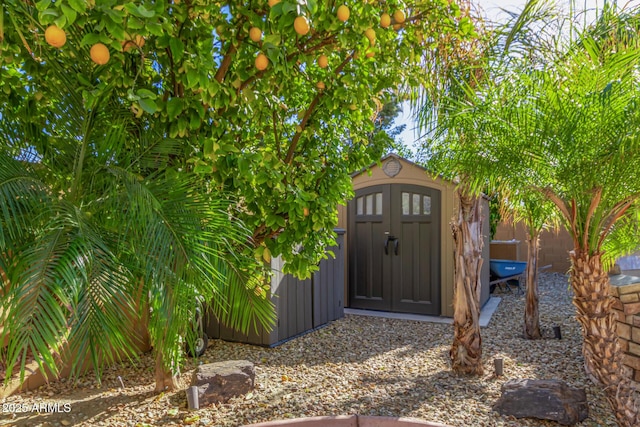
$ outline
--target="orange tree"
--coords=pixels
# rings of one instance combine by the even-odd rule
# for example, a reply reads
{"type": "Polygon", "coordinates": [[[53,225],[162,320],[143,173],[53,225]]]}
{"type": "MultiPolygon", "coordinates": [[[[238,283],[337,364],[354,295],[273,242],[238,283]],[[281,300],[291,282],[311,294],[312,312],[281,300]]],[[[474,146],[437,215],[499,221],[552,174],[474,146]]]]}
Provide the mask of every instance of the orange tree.
{"type": "MultiPolygon", "coordinates": [[[[180,188],[193,204],[216,192],[234,195],[234,207],[249,230],[247,254],[268,261],[272,254],[284,256],[286,271],[301,276],[309,275],[334,238],[333,229],[337,222],[336,206],[351,196],[350,174],[379,158],[389,144],[389,138],[374,129],[374,117],[400,86],[428,85],[422,68],[447,57],[445,41],[475,36],[472,22],[456,4],[448,0],[419,0],[376,2],[259,1],[241,2],[180,1],[6,0],[0,8],[1,65],[0,74],[1,119],[9,120],[19,116],[33,133],[64,133],[67,142],[77,141],[78,149],[69,151],[65,161],[74,166],[72,174],[47,174],[49,188],[59,188],[62,196],[93,188],[97,175],[88,174],[88,165],[97,157],[108,163],[123,162],[120,150],[140,153],[129,158],[146,165],[136,170],[142,182],[162,179],[164,183],[194,175],[198,186],[180,188]],[[88,129],[102,127],[95,135],[114,135],[113,125],[124,131],[125,143],[108,147],[83,137],[88,129]],[[72,99],[88,120],[77,122],[70,117],[72,99]],[[150,137],[164,141],[163,148],[146,149],[150,137]],[[28,117],[36,109],[41,120],[35,127],[28,117]]],[[[35,150],[35,160],[62,152],[50,145],[50,152],[39,152],[37,146],[26,144],[22,149],[35,150]]],[[[175,350],[161,364],[175,372],[175,350]]],[[[171,313],[171,307],[161,298],[149,301],[171,313]]],[[[238,301],[229,301],[229,311],[239,310],[238,301]]],[[[159,335],[156,348],[164,345],[159,335]]],[[[176,308],[185,302],[175,299],[176,308]]]]}
{"type": "Polygon", "coordinates": [[[182,140],[187,148],[184,168],[203,175],[217,186],[230,190],[240,197],[245,220],[252,230],[256,256],[268,259],[271,254],[282,254],[286,262],[285,271],[307,276],[333,239],[333,228],[337,223],[336,205],[348,198],[351,190],[349,174],[379,158],[390,142],[381,132],[372,141],[373,117],[400,84],[410,86],[420,83],[425,58],[429,58],[444,35],[456,37],[473,35],[472,22],[450,1],[370,2],[292,2],[288,1],[216,2],[194,1],[152,2],[86,1],[44,2],[8,2],[9,17],[5,26],[4,58],[38,57],[40,49],[58,49],[57,57],[77,79],[77,89],[89,104],[96,101],[104,87],[117,86],[122,100],[145,127],[182,140]],[[44,31],[54,24],[66,33],[66,43],[59,49],[45,43],[44,31]],[[76,62],[87,62],[93,53],[98,62],[86,72],[79,72],[76,62]]]}

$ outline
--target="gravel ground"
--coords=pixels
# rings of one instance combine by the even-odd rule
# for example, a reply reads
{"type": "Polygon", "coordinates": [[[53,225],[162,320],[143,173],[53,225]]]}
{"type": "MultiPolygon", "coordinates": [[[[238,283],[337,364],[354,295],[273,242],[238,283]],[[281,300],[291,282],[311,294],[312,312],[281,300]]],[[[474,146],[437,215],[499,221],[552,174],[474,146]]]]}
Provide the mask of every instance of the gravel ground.
{"type": "MultiPolygon", "coordinates": [[[[575,320],[566,276],[555,274],[540,274],[541,325],[545,339],[527,342],[521,338],[525,296],[496,292],[502,300],[488,327],[482,329],[485,375],[478,378],[458,376],[449,371],[448,352],[452,337],[452,325],[356,316],[347,316],[325,327],[273,349],[213,340],[201,363],[242,358],[256,364],[256,389],[251,393],[222,404],[192,412],[187,411],[184,391],[154,395],[153,358],[146,354],[135,366],[123,365],[113,367],[106,374],[100,387],[92,377],[85,377],[75,386],[62,380],[33,392],[9,397],[2,402],[4,412],[0,412],[0,425],[29,426],[132,426],[199,425],[232,426],[277,419],[310,416],[352,414],[413,417],[456,426],[556,426],[553,422],[503,417],[492,411],[491,406],[499,397],[501,384],[512,378],[562,379],[571,385],[587,389],[590,417],[578,426],[613,426],[617,425],[601,390],[591,384],[584,374],[579,326],[575,320]],[[493,360],[496,356],[504,359],[504,376],[494,377],[493,360]],[[553,339],[553,325],[561,325],[562,340],[553,339]],[[49,409],[35,410],[33,405],[50,404],[49,409]],[[25,408],[25,413],[15,413],[19,408],[25,408]]],[[[185,388],[193,370],[193,365],[184,368],[182,382],[185,388]]]]}

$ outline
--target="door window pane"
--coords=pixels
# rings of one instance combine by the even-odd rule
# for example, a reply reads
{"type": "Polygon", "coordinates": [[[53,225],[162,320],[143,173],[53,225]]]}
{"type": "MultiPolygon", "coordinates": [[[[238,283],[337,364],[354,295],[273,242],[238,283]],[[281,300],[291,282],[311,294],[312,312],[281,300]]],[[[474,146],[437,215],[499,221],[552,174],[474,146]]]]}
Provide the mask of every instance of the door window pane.
{"type": "Polygon", "coordinates": [[[373,194],[370,194],[366,196],[366,215],[372,215],[373,213],[373,194]]]}
{"type": "Polygon", "coordinates": [[[357,215],[362,215],[364,214],[363,207],[363,197],[358,197],[357,200],[357,215]]]}
{"type": "Polygon", "coordinates": [[[377,215],[382,215],[382,193],[376,193],[376,197],[375,206],[376,206],[375,213],[377,215]]]}
{"type": "Polygon", "coordinates": [[[424,196],[423,199],[423,214],[426,215],[431,215],[431,197],[429,196],[424,196]]]}
{"type": "Polygon", "coordinates": [[[405,215],[410,215],[410,194],[403,191],[402,196],[402,214],[405,215]]]}
{"type": "Polygon", "coordinates": [[[418,194],[413,194],[413,215],[419,215],[420,213],[420,208],[421,196],[418,194]]]}

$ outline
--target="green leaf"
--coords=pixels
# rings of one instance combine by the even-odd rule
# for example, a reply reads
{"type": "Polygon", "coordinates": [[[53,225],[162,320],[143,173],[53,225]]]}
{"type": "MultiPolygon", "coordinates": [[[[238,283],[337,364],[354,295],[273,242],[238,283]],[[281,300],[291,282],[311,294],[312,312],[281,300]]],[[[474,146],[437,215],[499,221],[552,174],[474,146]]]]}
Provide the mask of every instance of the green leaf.
{"type": "Polygon", "coordinates": [[[209,174],[213,173],[213,166],[206,164],[197,164],[194,168],[194,172],[198,174],[209,174]]]}
{"type": "Polygon", "coordinates": [[[157,36],[162,36],[164,32],[161,24],[153,22],[146,24],[146,30],[151,34],[157,36]]]}
{"type": "MultiPolygon", "coordinates": [[[[137,30],[141,30],[145,28],[145,24],[142,20],[138,18],[133,17],[127,21],[127,27],[130,29],[137,30]]],[[[158,34],[161,35],[163,34],[158,34]]]]}
{"type": "Polygon", "coordinates": [[[146,112],[150,114],[151,114],[155,113],[158,109],[158,107],[155,101],[151,99],[147,98],[143,99],[141,99],[138,101],[141,108],[146,112]]]}
{"type": "Polygon", "coordinates": [[[82,74],[81,73],[77,73],[76,75],[77,79],[82,85],[87,86],[92,86],[91,82],[82,74]]]}
{"type": "Polygon", "coordinates": [[[318,11],[317,0],[307,0],[306,5],[307,3],[307,8],[310,14],[311,15],[315,15],[317,12],[318,11]]]}
{"type": "Polygon", "coordinates": [[[203,149],[203,153],[205,157],[210,159],[213,160],[215,156],[214,149],[214,144],[212,139],[208,139],[204,141],[203,149]]]}
{"type": "Polygon", "coordinates": [[[152,91],[149,90],[144,88],[140,88],[142,89],[138,89],[136,93],[141,98],[146,98],[155,99],[157,98],[157,94],[152,91]]]}
{"type": "Polygon", "coordinates": [[[56,25],[61,28],[64,28],[65,24],[66,26],[67,20],[66,15],[63,14],[63,15],[57,17],[54,21],[55,25],[56,25]]]}
{"type": "Polygon", "coordinates": [[[101,36],[100,34],[92,33],[87,33],[82,39],[80,43],[80,46],[89,46],[101,41],[101,36]]]}
{"type": "Polygon", "coordinates": [[[148,10],[142,5],[137,6],[132,2],[125,4],[125,8],[131,15],[142,18],[151,18],[155,17],[155,11],[151,10],[152,11],[148,10]]]}
{"type": "Polygon", "coordinates": [[[264,42],[265,44],[269,44],[275,47],[280,46],[282,38],[283,37],[279,34],[269,34],[264,36],[264,42]]]}
{"type": "Polygon", "coordinates": [[[52,1],[53,0],[40,0],[36,2],[36,8],[39,12],[43,12],[45,10],[51,5],[52,1]]]}
{"type": "Polygon", "coordinates": [[[69,4],[76,12],[81,14],[85,12],[86,10],[86,2],[83,0],[69,0],[69,4]]]}
{"type": "Polygon", "coordinates": [[[189,129],[192,130],[196,130],[200,127],[201,123],[201,121],[198,115],[192,113],[191,115],[190,113],[189,129]]]}
{"type": "Polygon", "coordinates": [[[114,39],[119,40],[124,40],[126,36],[125,37],[125,32],[123,27],[119,24],[106,19],[105,25],[110,34],[101,34],[101,36],[106,38],[110,41],[114,39]]]}
{"type": "Polygon", "coordinates": [[[167,112],[169,120],[174,120],[177,116],[181,114],[183,110],[183,98],[174,97],[169,99],[167,103],[167,112]]]}
{"type": "Polygon", "coordinates": [[[283,4],[282,8],[283,14],[288,14],[293,12],[297,17],[297,13],[298,5],[292,2],[283,2],[283,4]]]}
{"type": "Polygon", "coordinates": [[[176,38],[171,38],[169,42],[169,44],[172,56],[175,63],[179,63],[183,57],[185,47],[183,43],[180,39],[176,38]]]}

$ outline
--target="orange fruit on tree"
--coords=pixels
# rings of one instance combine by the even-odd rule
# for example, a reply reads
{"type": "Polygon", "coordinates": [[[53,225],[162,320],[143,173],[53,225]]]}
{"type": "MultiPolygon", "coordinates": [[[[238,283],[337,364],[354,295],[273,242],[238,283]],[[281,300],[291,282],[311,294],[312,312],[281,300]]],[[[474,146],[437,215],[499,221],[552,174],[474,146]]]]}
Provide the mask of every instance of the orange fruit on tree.
{"type": "Polygon", "coordinates": [[[304,207],[303,210],[303,214],[305,217],[309,216],[309,214],[310,212],[308,207],[304,207]]]}
{"type": "Polygon", "coordinates": [[[50,25],[45,31],[45,39],[48,44],[56,48],[62,47],[66,42],[66,33],[60,28],[55,25],[50,25]]]}
{"type": "Polygon", "coordinates": [[[390,26],[391,22],[391,18],[389,14],[387,13],[383,13],[380,18],[380,26],[383,28],[387,28],[390,26]]]}
{"type": "Polygon", "coordinates": [[[396,23],[401,24],[405,22],[405,15],[403,11],[401,10],[397,10],[393,13],[393,17],[396,22],[396,23]]]}
{"type": "Polygon", "coordinates": [[[258,42],[262,39],[262,32],[260,28],[256,27],[251,27],[250,31],[249,32],[249,36],[252,41],[257,43],[258,42]]]}
{"type": "Polygon", "coordinates": [[[375,52],[373,51],[369,51],[366,53],[366,57],[369,58],[371,58],[375,56],[375,52]]]}
{"type": "Polygon", "coordinates": [[[325,82],[319,81],[316,85],[316,87],[320,90],[324,90],[326,87],[324,83],[325,82]]]}
{"type": "Polygon", "coordinates": [[[328,65],[328,60],[327,56],[323,54],[319,56],[317,62],[319,67],[324,68],[326,68],[328,65]]]}
{"type": "Polygon", "coordinates": [[[374,30],[372,28],[368,28],[364,33],[367,38],[372,46],[375,45],[376,38],[376,34],[374,30]]]}
{"type": "Polygon", "coordinates": [[[268,66],[269,61],[265,54],[261,53],[260,53],[256,56],[255,61],[255,67],[260,71],[261,71],[265,70],[268,66]]]}
{"type": "Polygon", "coordinates": [[[91,47],[90,52],[90,56],[93,62],[99,65],[103,65],[107,63],[110,58],[110,54],[108,48],[104,44],[100,43],[96,43],[91,47]]]}
{"type": "Polygon", "coordinates": [[[304,16],[298,16],[294,21],[294,28],[296,32],[300,35],[306,35],[310,30],[310,26],[308,21],[306,17],[304,16]]]}
{"type": "Polygon", "coordinates": [[[270,7],[274,7],[276,4],[280,3],[281,0],[268,0],[268,3],[270,7]]]}
{"type": "Polygon", "coordinates": [[[342,5],[338,7],[337,12],[337,17],[340,21],[344,22],[348,20],[350,16],[350,12],[349,8],[345,5],[342,5]]]}

